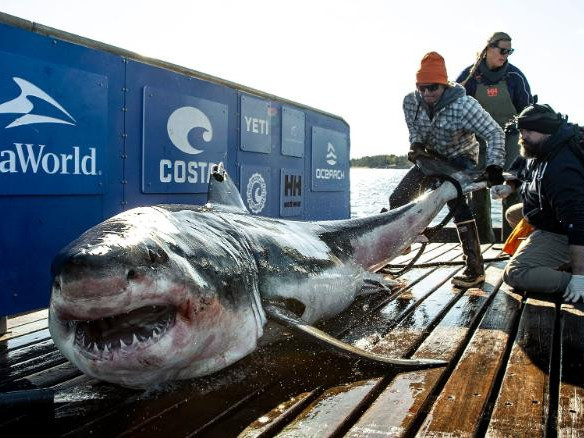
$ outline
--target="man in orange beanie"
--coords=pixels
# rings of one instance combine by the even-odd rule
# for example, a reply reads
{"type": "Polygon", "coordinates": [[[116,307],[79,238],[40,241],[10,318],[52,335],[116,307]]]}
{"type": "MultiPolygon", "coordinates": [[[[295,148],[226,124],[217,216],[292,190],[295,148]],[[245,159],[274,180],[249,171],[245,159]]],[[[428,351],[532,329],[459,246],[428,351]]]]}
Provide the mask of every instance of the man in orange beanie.
{"type": "MultiPolygon", "coordinates": [[[[467,96],[464,88],[458,84],[449,83],[444,58],[436,52],[429,52],[423,58],[416,76],[416,90],[404,97],[403,108],[408,129],[411,148],[408,157],[413,163],[420,154],[431,153],[463,169],[475,169],[479,152],[479,144],[475,135],[481,136],[487,144],[486,175],[489,186],[503,183],[502,169],[505,161],[505,136],[500,126],[482,107],[474,98],[467,96]]],[[[452,283],[461,287],[472,287],[484,281],[484,269],[476,223],[472,212],[466,200],[454,211],[454,219],[463,251],[466,267],[462,274],[453,278],[452,283]]],[[[429,187],[421,170],[414,165],[398,185],[390,197],[390,208],[394,208],[407,204],[429,187]]],[[[457,201],[449,201],[448,207],[453,210],[457,201]]]]}

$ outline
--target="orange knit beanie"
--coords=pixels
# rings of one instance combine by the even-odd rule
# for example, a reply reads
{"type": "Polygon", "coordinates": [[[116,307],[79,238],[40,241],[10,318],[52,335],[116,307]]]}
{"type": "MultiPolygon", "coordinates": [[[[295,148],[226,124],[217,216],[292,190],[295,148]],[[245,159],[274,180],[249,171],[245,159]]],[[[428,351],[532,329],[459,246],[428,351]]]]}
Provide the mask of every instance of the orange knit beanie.
{"type": "Polygon", "coordinates": [[[444,58],[436,52],[428,52],[422,59],[420,67],[416,75],[416,84],[439,84],[448,85],[447,73],[444,58]]]}

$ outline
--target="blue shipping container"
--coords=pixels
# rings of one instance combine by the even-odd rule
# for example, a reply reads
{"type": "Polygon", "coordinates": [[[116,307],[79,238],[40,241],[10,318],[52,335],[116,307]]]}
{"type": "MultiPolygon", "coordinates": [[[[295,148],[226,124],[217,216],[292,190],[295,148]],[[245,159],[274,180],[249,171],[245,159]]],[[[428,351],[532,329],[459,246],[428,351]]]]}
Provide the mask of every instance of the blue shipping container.
{"type": "Polygon", "coordinates": [[[222,161],[239,189],[245,204],[252,214],[299,220],[322,220],[348,218],[350,214],[349,185],[349,126],[340,117],[236,84],[156,60],[146,59],[129,52],[0,13],[0,208],[1,214],[0,317],[47,306],[50,295],[50,263],[57,251],[90,227],[128,208],[161,203],[205,203],[210,167],[222,161]]]}

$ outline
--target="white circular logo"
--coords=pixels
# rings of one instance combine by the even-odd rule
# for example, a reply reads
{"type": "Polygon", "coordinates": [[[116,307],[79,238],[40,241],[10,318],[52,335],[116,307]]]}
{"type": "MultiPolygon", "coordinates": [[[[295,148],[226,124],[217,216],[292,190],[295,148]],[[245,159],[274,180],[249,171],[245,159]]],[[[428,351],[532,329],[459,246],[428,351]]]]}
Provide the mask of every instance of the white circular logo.
{"type": "Polygon", "coordinates": [[[251,212],[256,214],[262,211],[265,205],[267,196],[267,187],[264,179],[260,173],[254,173],[248,181],[246,192],[247,200],[248,205],[251,212]]]}
{"type": "MultiPolygon", "coordinates": [[[[213,135],[213,131],[211,123],[209,119],[202,111],[194,107],[186,106],[176,109],[170,116],[167,122],[167,129],[168,135],[173,144],[180,150],[185,153],[193,155],[201,153],[204,150],[198,149],[191,144],[188,137],[190,132],[196,129],[197,138],[198,142],[211,142],[213,135]]],[[[195,146],[201,147],[201,143],[195,146]]]]}

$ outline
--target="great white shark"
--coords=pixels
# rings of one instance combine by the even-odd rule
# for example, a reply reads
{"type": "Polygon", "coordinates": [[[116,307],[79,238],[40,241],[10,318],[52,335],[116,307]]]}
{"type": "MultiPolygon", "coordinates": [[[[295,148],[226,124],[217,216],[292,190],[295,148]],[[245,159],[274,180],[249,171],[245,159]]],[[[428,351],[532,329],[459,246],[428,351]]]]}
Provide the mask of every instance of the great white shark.
{"type": "MultiPolygon", "coordinates": [[[[333,221],[305,222],[255,216],[248,212],[234,184],[220,164],[211,175],[207,205],[161,205],[135,208],[117,215],[91,228],[59,252],[52,264],[53,283],[49,312],[49,329],[55,344],[67,359],[85,373],[99,379],[130,387],[144,387],[170,380],[193,378],[213,373],[237,361],[257,348],[269,318],[311,336],[346,353],[394,366],[409,367],[441,366],[446,363],[435,360],[412,360],[379,356],[356,348],[330,336],[312,326],[316,321],[333,317],[348,307],[375,275],[368,269],[398,255],[422,233],[448,200],[456,198],[458,190],[448,181],[403,207],[369,217],[333,221]]],[[[465,193],[484,186],[485,182],[475,182],[476,175],[454,169],[439,161],[423,158],[417,163],[431,172],[447,173],[458,179],[465,193]]]]}

